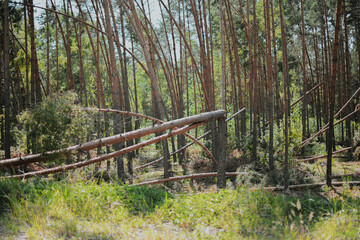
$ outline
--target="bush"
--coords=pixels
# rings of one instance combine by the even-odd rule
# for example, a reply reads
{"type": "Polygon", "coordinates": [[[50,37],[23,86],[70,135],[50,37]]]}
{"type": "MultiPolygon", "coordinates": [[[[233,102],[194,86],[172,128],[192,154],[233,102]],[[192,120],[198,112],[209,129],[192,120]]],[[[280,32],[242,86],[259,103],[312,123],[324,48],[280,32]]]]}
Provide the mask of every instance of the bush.
{"type": "Polygon", "coordinates": [[[31,149],[33,153],[44,153],[44,152],[58,149],[82,142],[90,132],[93,125],[91,116],[86,112],[81,109],[81,106],[76,104],[77,95],[73,92],[67,92],[63,94],[55,94],[50,97],[45,98],[42,102],[30,109],[23,112],[17,116],[19,122],[16,130],[17,142],[20,149],[24,151],[31,149]]]}
{"type": "Polygon", "coordinates": [[[124,198],[124,202],[127,207],[133,214],[137,214],[141,213],[145,214],[148,212],[153,212],[157,206],[162,205],[168,197],[173,198],[169,193],[162,189],[157,187],[141,186],[142,187],[132,186],[124,186],[123,190],[124,198]]]}

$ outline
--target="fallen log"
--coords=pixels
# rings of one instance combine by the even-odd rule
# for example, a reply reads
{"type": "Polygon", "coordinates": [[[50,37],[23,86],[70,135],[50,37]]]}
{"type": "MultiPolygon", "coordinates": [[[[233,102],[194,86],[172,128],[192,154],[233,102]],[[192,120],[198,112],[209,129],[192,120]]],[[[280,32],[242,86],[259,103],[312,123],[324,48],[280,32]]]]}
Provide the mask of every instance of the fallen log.
{"type": "MultiPolygon", "coordinates": [[[[311,137],[307,139],[302,142],[300,148],[302,148],[305,146],[316,137],[318,136],[327,130],[329,126],[329,124],[328,122],[325,126],[314,135],[311,137]],[[326,130],[323,129],[327,128],[326,129],[326,130]]],[[[343,110],[347,107],[360,91],[360,86],[355,92],[341,108],[335,115],[334,118],[338,117],[343,110]]],[[[360,109],[357,107],[354,111],[347,116],[343,118],[344,120],[347,119],[350,114],[352,115],[353,114],[357,111],[359,111],[360,109]]],[[[338,121],[335,125],[339,123],[341,121],[338,121]]]]}
{"type": "MultiPolygon", "coordinates": [[[[150,116],[140,114],[132,112],[125,111],[113,109],[109,109],[91,108],[82,108],[86,111],[91,111],[108,112],[122,114],[127,115],[134,116],[146,119],[162,124],[165,122],[161,120],[150,116]]],[[[183,134],[188,138],[193,141],[191,144],[191,145],[195,143],[199,145],[207,154],[213,162],[215,164],[216,164],[216,160],[210,151],[200,142],[196,139],[186,133],[183,134]]],[[[240,113],[243,109],[244,111],[246,109],[244,108],[232,116],[233,117],[240,113]]],[[[156,162],[160,162],[162,159],[163,161],[163,157],[159,158],[161,159],[156,160],[156,162]]],[[[172,156],[175,154],[171,153],[170,152],[170,156],[172,156]]],[[[153,163],[154,165],[155,163],[155,162],[153,163]]]]}
{"type": "MultiPolygon", "coordinates": [[[[295,101],[290,105],[290,109],[292,108],[303,99],[306,94],[306,96],[308,95],[321,86],[323,84],[322,82],[318,84],[311,89],[307,91],[305,95],[303,95],[295,101]]],[[[277,114],[276,119],[281,119],[283,117],[284,111],[283,109],[281,112],[277,114]]],[[[268,121],[261,127],[264,128],[271,122],[268,121]]]]}
{"type": "MultiPolygon", "coordinates": [[[[316,137],[327,131],[329,128],[329,124],[326,124],[324,127],[315,134],[306,140],[302,142],[302,146],[301,144],[300,149],[307,145],[310,142],[316,137]]],[[[334,127],[335,126],[349,118],[357,112],[360,110],[357,107],[354,111],[343,118],[334,123],[334,127]]]]}
{"type": "MultiPolygon", "coordinates": [[[[326,181],[321,183],[302,184],[298,185],[290,185],[288,189],[291,190],[309,189],[322,187],[326,185],[326,181]]],[[[333,182],[332,185],[334,187],[339,187],[344,185],[347,184],[350,186],[356,186],[360,185],[360,181],[349,181],[347,182],[333,182]]],[[[284,190],[284,187],[268,187],[264,188],[257,188],[262,190],[279,191],[284,190]]],[[[255,188],[254,189],[255,191],[255,188]]]]}
{"type": "Polygon", "coordinates": [[[348,174],[336,175],[334,175],[330,178],[334,179],[339,178],[349,177],[353,177],[357,178],[360,177],[360,172],[357,172],[348,174]]]}
{"type": "MultiPolygon", "coordinates": [[[[210,130],[209,130],[198,138],[197,139],[193,138],[193,142],[189,143],[181,148],[174,151],[170,153],[170,156],[172,156],[180,152],[193,145],[195,142],[194,140],[200,141],[198,140],[200,140],[206,136],[212,131],[210,130]]],[[[142,169],[155,164],[162,161],[163,159],[163,157],[161,157],[158,159],[153,161],[142,165],[134,168],[134,171],[142,169]]],[[[225,120],[227,122],[231,120],[239,114],[244,111],[245,111],[245,108],[243,108],[225,120]]],[[[200,146],[200,142],[196,144],[199,144],[200,146]]],[[[213,158],[212,161],[214,162],[213,158]]]]}
{"type": "MultiPolygon", "coordinates": [[[[188,175],[172,177],[164,179],[149,181],[144,182],[136,184],[130,185],[131,186],[136,186],[151,185],[163,183],[173,181],[177,181],[187,179],[191,179],[209,177],[215,177],[217,176],[217,172],[212,172],[210,173],[204,173],[188,175]]],[[[228,177],[242,175],[248,174],[245,172],[227,172],[224,174],[228,177]]]]}
{"type": "Polygon", "coordinates": [[[35,154],[26,156],[3,160],[0,161],[0,168],[10,166],[17,166],[46,160],[49,156],[53,156],[54,154],[58,154],[63,156],[75,154],[101,147],[127,141],[149,135],[155,133],[160,133],[168,129],[172,129],[186,125],[191,124],[202,122],[202,123],[217,119],[225,116],[226,111],[222,110],[216,110],[218,111],[207,112],[192,116],[174,120],[153,126],[124,133],[112,136],[99,139],[86,143],[73,146],[63,149],[47,152],[43,154],[35,154]]]}
{"type": "Polygon", "coordinates": [[[318,84],[311,89],[307,91],[305,95],[303,95],[298,99],[290,105],[290,109],[291,108],[301,101],[304,97],[306,94],[306,96],[308,95],[319,87],[324,83],[322,82],[318,84]]]}
{"type": "MultiPolygon", "coordinates": [[[[322,158],[326,158],[328,156],[326,155],[319,155],[321,156],[317,156],[305,159],[299,159],[295,161],[297,162],[305,162],[317,160],[322,158]]],[[[345,148],[337,151],[335,151],[332,153],[335,154],[341,153],[346,151],[351,150],[357,147],[358,146],[354,146],[352,147],[345,148]]]]}
{"type": "Polygon", "coordinates": [[[130,146],[103,156],[96,157],[87,161],[83,161],[63,166],[47,169],[34,172],[31,172],[18,175],[7,176],[6,178],[24,179],[26,178],[49,174],[59,172],[61,172],[82,167],[89,165],[122,155],[127,153],[149,145],[166,139],[170,137],[178,135],[197,127],[205,124],[207,122],[198,123],[178,129],[162,135],[148,140],[138,144],[130,146]]]}

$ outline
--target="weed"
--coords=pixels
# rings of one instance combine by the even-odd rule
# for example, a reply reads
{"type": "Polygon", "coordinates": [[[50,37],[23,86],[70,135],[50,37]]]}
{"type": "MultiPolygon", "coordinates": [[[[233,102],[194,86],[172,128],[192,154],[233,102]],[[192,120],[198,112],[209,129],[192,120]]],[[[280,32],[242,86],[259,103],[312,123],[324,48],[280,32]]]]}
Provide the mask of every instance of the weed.
{"type": "Polygon", "coordinates": [[[199,192],[173,195],[160,188],[150,187],[133,187],[103,182],[99,184],[94,181],[49,181],[29,180],[28,182],[14,181],[0,181],[0,198],[2,209],[6,210],[0,217],[0,222],[6,234],[2,236],[10,239],[25,236],[31,239],[158,239],[292,239],[304,238],[321,239],[327,238],[334,239],[356,239],[359,233],[359,210],[360,202],[358,189],[347,187],[343,189],[341,198],[329,191],[323,196],[309,192],[308,193],[287,195],[243,187],[234,190],[226,189],[219,192],[197,193],[199,192]]]}
{"type": "Polygon", "coordinates": [[[165,202],[168,197],[172,198],[172,196],[164,190],[159,188],[146,186],[136,187],[138,186],[124,186],[124,188],[122,189],[124,197],[124,202],[129,211],[135,214],[151,212],[155,210],[156,207],[161,205],[165,202]]]}

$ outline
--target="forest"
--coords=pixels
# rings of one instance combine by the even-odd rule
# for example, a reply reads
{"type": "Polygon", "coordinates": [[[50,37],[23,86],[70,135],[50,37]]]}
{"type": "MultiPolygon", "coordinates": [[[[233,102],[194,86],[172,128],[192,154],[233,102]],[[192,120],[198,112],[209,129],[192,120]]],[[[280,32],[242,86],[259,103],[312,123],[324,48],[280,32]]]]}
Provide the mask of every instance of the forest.
{"type": "Polygon", "coordinates": [[[0,238],[5,239],[360,239],[360,1],[353,0],[115,0],[0,0],[0,238]]]}

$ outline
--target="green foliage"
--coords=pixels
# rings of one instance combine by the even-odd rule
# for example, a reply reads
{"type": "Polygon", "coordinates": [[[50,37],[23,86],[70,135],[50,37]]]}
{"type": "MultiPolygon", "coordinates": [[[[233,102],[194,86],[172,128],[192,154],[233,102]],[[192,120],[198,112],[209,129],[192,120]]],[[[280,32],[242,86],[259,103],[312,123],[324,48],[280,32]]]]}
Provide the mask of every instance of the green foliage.
{"type": "Polygon", "coordinates": [[[0,181],[0,197],[3,215],[0,216],[0,222],[4,227],[5,232],[17,238],[19,231],[30,239],[66,239],[75,238],[88,239],[95,236],[99,239],[157,239],[161,238],[170,239],[313,239],[356,239],[358,235],[360,211],[359,190],[346,187],[342,190],[342,197],[337,197],[328,192],[323,196],[310,193],[297,195],[288,195],[243,187],[235,190],[227,189],[217,192],[187,194],[171,197],[162,189],[151,187],[132,187],[103,183],[99,185],[92,181],[72,183],[66,179],[60,182],[29,181],[25,182],[13,181],[0,181]]]}
{"type": "Polygon", "coordinates": [[[353,152],[354,159],[360,160],[360,130],[359,128],[356,132],[355,130],[353,141],[353,145],[358,147],[354,150],[354,154],[353,152]]]}
{"type": "Polygon", "coordinates": [[[353,145],[355,146],[359,146],[360,144],[360,127],[358,130],[354,132],[353,145]]]}
{"type": "Polygon", "coordinates": [[[172,196],[162,189],[154,187],[144,186],[139,187],[133,186],[124,186],[123,190],[124,198],[124,202],[129,210],[131,212],[135,214],[153,212],[157,206],[159,206],[163,204],[169,196],[171,198],[172,196]]]}
{"type": "Polygon", "coordinates": [[[44,152],[63,148],[81,141],[85,139],[88,133],[90,133],[92,125],[92,119],[90,115],[83,110],[76,103],[76,94],[72,92],[68,92],[63,94],[55,95],[46,98],[39,104],[30,109],[25,111],[18,116],[18,122],[19,122],[16,133],[20,149],[24,150],[30,146],[26,143],[29,141],[33,153],[38,152],[44,152]]]}
{"type": "MultiPolygon", "coordinates": [[[[69,238],[75,236],[83,236],[80,230],[79,223],[85,224],[90,221],[93,224],[97,224],[103,221],[117,222],[122,221],[129,217],[131,213],[137,214],[151,212],[165,202],[168,196],[171,197],[167,192],[158,188],[145,186],[143,187],[130,187],[103,183],[99,185],[91,181],[85,182],[79,181],[74,183],[64,180],[60,182],[46,182],[32,181],[24,182],[12,180],[10,181],[0,181],[0,201],[2,213],[9,212],[5,217],[5,222],[9,223],[8,231],[19,231],[18,224],[25,224],[34,229],[42,229],[46,226],[47,232],[51,232],[52,238],[57,239],[61,237],[69,238]]],[[[32,235],[32,228],[27,234],[32,235]]]]}

